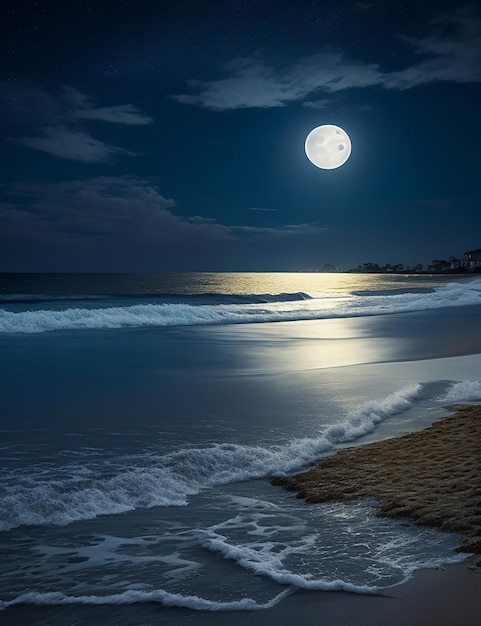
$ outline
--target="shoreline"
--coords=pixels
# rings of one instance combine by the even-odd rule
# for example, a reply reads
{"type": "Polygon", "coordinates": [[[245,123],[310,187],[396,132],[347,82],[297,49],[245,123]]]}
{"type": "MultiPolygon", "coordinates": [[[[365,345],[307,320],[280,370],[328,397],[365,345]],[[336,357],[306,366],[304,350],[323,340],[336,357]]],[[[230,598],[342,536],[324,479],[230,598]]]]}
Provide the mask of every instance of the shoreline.
{"type": "MultiPolygon", "coordinates": [[[[82,335],[81,347],[78,336],[62,338],[62,350],[80,356],[75,372],[53,396],[44,392],[50,388],[37,378],[27,401],[47,414],[59,411],[59,401],[69,410],[68,425],[63,414],[61,423],[66,432],[81,418],[83,425],[98,427],[103,419],[101,402],[97,413],[91,410],[100,390],[108,400],[109,411],[116,412],[115,431],[130,427],[132,398],[141,398],[140,419],[156,425],[158,398],[174,417],[191,415],[198,419],[196,408],[201,400],[204,412],[219,416],[232,397],[242,398],[229,414],[233,424],[241,419],[250,434],[261,424],[260,436],[264,436],[266,423],[257,418],[263,413],[276,419],[266,424],[299,435],[300,425],[292,421],[301,408],[317,422],[320,396],[349,386],[351,397],[366,401],[383,399],[403,386],[420,383],[442,385],[426,394],[436,398],[451,382],[477,379],[481,354],[464,354],[474,347],[479,307],[460,308],[444,312],[403,313],[364,320],[319,321],[267,324],[232,328],[186,329],[162,334],[162,361],[158,357],[158,331],[124,333],[121,342],[129,361],[137,357],[135,375],[129,370],[129,388],[109,387],[112,377],[104,377],[105,366],[117,352],[117,334],[82,335]],[[70,407],[77,384],[67,382],[84,379],[83,397],[70,407]],[[91,378],[92,355],[97,355],[98,379],[91,378]],[[203,363],[202,378],[190,376],[199,363],[203,363]],[[340,356],[346,363],[344,370],[334,366],[340,356]],[[146,377],[147,365],[155,368],[155,376],[146,377]],[[180,393],[189,375],[189,394],[180,393]],[[90,423],[86,422],[86,406],[90,411],[90,423]],[[172,369],[172,364],[182,363],[182,369],[172,369]]],[[[250,626],[254,623],[263,626],[312,626],[319,623],[328,626],[416,626],[478,626],[481,567],[471,572],[469,568],[480,558],[457,555],[468,560],[444,567],[415,571],[411,579],[373,595],[299,590],[267,610],[239,612],[207,612],[163,607],[157,603],[127,606],[80,605],[43,607],[30,605],[8,608],[2,616],[5,622],[20,626],[35,623],[66,624],[160,624],[174,621],[179,624],[250,626]]],[[[355,442],[356,448],[364,448],[369,440],[399,432],[417,428],[441,409],[446,400],[430,411],[423,407],[421,417],[415,411],[404,419],[385,419],[374,432],[355,442]]],[[[25,366],[40,363],[49,344],[45,335],[35,340],[43,350],[21,353],[18,362],[26,371],[48,373],[57,371],[53,364],[46,368],[25,366]]],[[[337,404],[322,409],[333,421],[337,416],[337,404]]],[[[341,405],[338,415],[344,415],[348,409],[341,405]]]]}
{"type": "MultiPolygon", "coordinates": [[[[294,622],[301,626],[313,624],[321,617],[325,626],[424,626],[476,626],[479,622],[479,595],[481,588],[481,418],[481,405],[464,405],[447,406],[454,414],[436,421],[430,427],[379,441],[339,450],[334,456],[321,459],[311,470],[289,477],[272,479],[272,483],[298,492],[297,497],[304,498],[309,506],[322,501],[375,497],[384,502],[379,511],[381,515],[414,517],[416,524],[426,524],[438,527],[447,532],[460,532],[467,536],[458,552],[472,552],[460,563],[415,571],[409,580],[371,595],[363,595],[344,592],[312,592],[300,590],[263,615],[258,622],[265,626],[288,626],[294,622]],[[399,463],[403,463],[403,475],[399,476],[399,463]],[[397,495],[388,492],[395,489],[397,495]]],[[[242,626],[249,621],[241,616],[233,620],[234,626],[242,626]]]]}
{"type": "MultiPolygon", "coordinates": [[[[474,564],[475,557],[471,557],[460,563],[434,569],[417,570],[408,581],[374,594],[365,595],[340,591],[314,591],[298,590],[271,608],[257,611],[200,612],[171,608],[167,610],[176,612],[174,619],[179,626],[189,626],[196,623],[212,626],[222,626],[227,622],[233,626],[293,626],[312,626],[318,624],[325,626],[417,626],[479,626],[479,592],[481,588],[481,569],[474,564]]],[[[101,606],[95,607],[98,612],[92,622],[91,608],[83,605],[74,605],[62,607],[44,606],[18,606],[7,609],[2,615],[5,624],[20,626],[29,626],[34,623],[51,624],[75,623],[79,626],[88,626],[92,624],[139,624],[139,619],[147,626],[164,623],[159,617],[158,607],[155,603],[149,605],[101,606]]]]}
{"type": "MultiPolygon", "coordinates": [[[[427,428],[362,445],[341,449],[334,456],[321,459],[311,470],[289,477],[272,479],[273,483],[298,491],[298,497],[304,497],[308,506],[331,499],[350,499],[373,496],[369,489],[362,493],[354,490],[346,492],[332,481],[328,484],[337,488],[323,493],[321,488],[325,478],[325,464],[330,464],[342,473],[355,458],[364,462],[356,465],[353,473],[346,472],[345,487],[351,479],[371,476],[370,468],[385,463],[385,458],[377,455],[383,448],[389,456],[391,474],[396,474],[399,469],[394,462],[394,449],[408,448],[405,470],[408,479],[395,484],[403,487],[404,499],[409,500],[409,480],[419,487],[422,494],[416,505],[412,502],[397,510],[387,504],[387,515],[418,517],[417,523],[424,523],[442,528],[445,532],[462,532],[466,534],[465,546],[458,551],[467,553],[462,562],[417,570],[408,580],[373,594],[360,594],[343,591],[309,591],[300,589],[266,611],[229,613],[229,622],[234,626],[249,626],[254,621],[261,626],[309,626],[319,623],[329,626],[451,626],[479,626],[479,595],[481,587],[481,470],[481,405],[463,404],[448,407],[455,415],[439,419],[427,428]],[[434,486],[442,487],[443,482],[461,480],[465,485],[458,484],[457,494],[463,492],[462,485],[469,488],[473,477],[471,508],[479,512],[475,521],[467,509],[464,516],[450,516],[451,509],[440,506],[437,512],[434,486]],[[423,464],[434,482],[423,490],[423,464]],[[467,454],[460,454],[460,446],[467,443],[466,433],[470,433],[467,454]],[[464,465],[474,463],[472,470],[463,473],[464,465]],[[444,523],[443,510],[446,517],[453,517],[453,521],[444,523]],[[442,481],[443,471],[447,471],[447,477],[442,481]]],[[[388,470],[377,474],[371,485],[389,484],[388,470]]],[[[209,614],[209,625],[225,624],[225,614],[209,614]]],[[[455,508],[455,501],[451,497],[450,506],[455,508]]]]}
{"type": "Polygon", "coordinates": [[[436,421],[428,428],[364,445],[345,448],[317,462],[313,468],[293,476],[274,478],[271,483],[297,492],[297,496],[309,503],[350,500],[368,497],[380,501],[379,516],[411,517],[417,525],[437,526],[443,531],[460,533],[468,536],[458,551],[481,554],[481,405],[453,405],[454,415],[436,421]]]}
{"type": "MultiPolygon", "coordinates": [[[[373,595],[363,595],[340,591],[328,592],[320,592],[300,590],[283,600],[273,608],[251,614],[229,613],[229,622],[234,626],[248,626],[254,621],[261,626],[290,626],[294,623],[300,626],[311,626],[320,622],[326,626],[407,626],[477,626],[479,622],[479,592],[481,588],[481,570],[473,564],[477,557],[470,557],[464,562],[440,568],[417,570],[410,580],[373,595]]],[[[225,620],[225,616],[212,615],[211,624],[220,624],[225,620]]]]}

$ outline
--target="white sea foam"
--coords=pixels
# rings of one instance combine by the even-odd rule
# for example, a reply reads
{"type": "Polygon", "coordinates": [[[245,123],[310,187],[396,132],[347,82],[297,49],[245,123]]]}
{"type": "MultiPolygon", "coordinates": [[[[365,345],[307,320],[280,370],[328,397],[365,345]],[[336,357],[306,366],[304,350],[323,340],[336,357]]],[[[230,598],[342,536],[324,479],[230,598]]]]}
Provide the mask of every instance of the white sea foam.
{"type": "Polygon", "coordinates": [[[70,308],[62,310],[36,310],[16,312],[0,309],[0,333],[37,333],[56,330],[109,329],[128,327],[138,327],[227,324],[286,321],[367,316],[481,304],[480,280],[468,282],[451,283],[430,292],[360,295],[354,293],[336,297],[287,300],[257,303],[216,304],[156,303],[98,308],[70,308]]]}
{"type": "Polygon", "coordinates": [[[61,592],[27,592],[9,601],[0,601],[0,610],[19,605],[53,606],[79,604],[96,605],[127,605],[143,603],[158,603],[168,607],[182,607],[196,610],[213,611],[247,611],[267,609],[275,605],[293,590],[289,589],[284,590],[266,603],[257,603],[254,599],[246,598],[239,600],[226,602],[211,600],[196,596],[189,596],[176,593],[171,593],[161,589],[150,591],[146,591],[130,589],[121,593],[106,595],[85,595],[81,596],[67,595],[61,592]]]}
{"type": "Polygon", "coordinates": [[[335,591],[346,591],[365,594],[374,593],[380,588],[366,585],[356,585],[340,579],[332,580],[312,579],[308,574],[302,575],[291,571],[284,567],[282,559],[268,550],[257,550],[245,545],[234,545],[229,543],[225,537],[217,533],[211,531],[206,533],[202,546],[208,550],[222,554],[227,559],[234,560],[238,565],[259,575],[265,576],[278,583],[308,590],[335,591]]]}
{"type": "Polygon", "coordinates": [[[104,514],[118,514],[144,507],[185,505],[187,496],[197,492],[184,481],[177,479],[167,470],[160,468],[132,468],[125,470],[119,469],[117,474],[111,478],[78,481],[69,477],[70,468],[64,468],[65,478],[61,479],[58,475],[63,472],[60,466],[52,479],[43,475],[26,479],[20,477],[11,485],[0,488],[0,530],[6,530],[21,525],[39,525],[48,524],[65,525],[78,520],[91,519],[104,514]]]}
{"type": "Polygon", "coordinates": [[[407,410],[412,406],[414,402],[422,397],[424,387],[418,383],[391,394],[381,401],[370,401],[352,412],[348,420],[342,423],[329,427],[325,433],[327,439],[336,443],[343,443],[352,441],[364,435],[374,431],[377,424],[394,415],[407,410]]]}
{"type": "Polygon", "coordinates": [[[444,395],[439,398],[440,401],[447,402],[460,403],[472,401],[481,401],[481,380],[475,380],[471,381],[463,381],[455,383],[450,387],[444,395]]]}
{"type": "MultiPolygon", "coordinates": [[[[355,440],[372,431],[384,420],[408,409],[423,396],[423,385],[412,385],[388,396],[384,400],[368,402],[347,415],[345,419],[320,431],[317,437],[294,439],[286,444],[268,447],[225,443],[218,443],[204,447],[183,449],[162,455],[148,453],[132,461],[122,456],[116,461],[110,459],[105,469],[109,474],[102,476],[102,466],[96,466],[96,472],[83,471],[72,476],[72,466],[57,466],[51,478],[48,473],[12,476],[0,483],[0,530],[7,530],[20,525],[65,524],[78,520],[95,518],[100,515],[121,513],[136,509],[158,506],[177,506],[187,504],[188,497],[208,487],[296,471],[313,462],[322,454],[335,450],[336,446],[355,440]],[[113,476],[112,469],[117,466],[113,476]]],[[[86,471],[92,460],[88,454],[84,460],[86,471]]]]}
{"type": "Polygon", "coordinates": [[[321,506],[302,508],[289,498],[281,511],[249,504],[245,508],[239,500],[242,511],[233,517],[197,533],[201,546],[235,562],[238,566],[275,582],[313,590],[343,590],[360,593],[368,593],[406,581],[417,569],[462,561],[467,555],[452,554],[451,550],[459,545],[457,538],[433,528],[420,528],[409,522],[377,517],[371,501],[325,503],[321,506]],[[348,564],[357,563],[355,574],[348,564]]]}

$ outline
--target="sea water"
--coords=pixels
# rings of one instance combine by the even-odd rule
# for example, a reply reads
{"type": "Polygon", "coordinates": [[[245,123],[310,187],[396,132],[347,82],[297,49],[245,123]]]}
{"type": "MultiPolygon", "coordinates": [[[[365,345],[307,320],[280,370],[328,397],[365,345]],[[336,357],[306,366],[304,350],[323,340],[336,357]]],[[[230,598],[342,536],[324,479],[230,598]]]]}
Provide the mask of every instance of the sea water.
{"type": "Polygon", "coordinates": [[[4,275],[0,281],[1,432],[0,501],[0,619],[5,623],[66,623],[69,607],[82,607],[84,623],[163,623],[193,619],[200,624],[210,611],[266,609],[297,589],[334,590],[371,593],[406,580],[418,567],[433,567],[464,558],[454,551],[462,538],[401,520],[378,518],[376,501],[309,505],[270,483],[269,477],[295,472],[346,445],[355,445],[425,426],[446,414],[446,403],[481,402],[479,314],[481,307],[481,279],[474,277],[289,274],[160,275],[4,275]],[[136,605],[142,613],[104,613],[111,605],[136,605]]]}

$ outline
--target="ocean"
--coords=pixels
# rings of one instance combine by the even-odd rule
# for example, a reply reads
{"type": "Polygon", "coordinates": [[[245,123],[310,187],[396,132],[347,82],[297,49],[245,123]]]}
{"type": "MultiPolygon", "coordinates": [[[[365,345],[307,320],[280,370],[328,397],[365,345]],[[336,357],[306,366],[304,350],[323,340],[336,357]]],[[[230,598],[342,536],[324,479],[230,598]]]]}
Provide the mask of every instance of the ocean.
{"type": "Polygon", "coordinates": [[[481,277],[471,276],[270,273],[266,274],[0,274],[0,623],[5,624],[212,624],[228,612],[267,611],[298,589],[374,593],[407,580],[417,569],[458,562],[467,556],[454,551],[462,538],[403,520],[377,517],[375,500],[310,505],[269,482],[271,477],[296,472],[343,447],[362,444],[426,426],[448,414],[449,403],[481,403],[481,277]]]}

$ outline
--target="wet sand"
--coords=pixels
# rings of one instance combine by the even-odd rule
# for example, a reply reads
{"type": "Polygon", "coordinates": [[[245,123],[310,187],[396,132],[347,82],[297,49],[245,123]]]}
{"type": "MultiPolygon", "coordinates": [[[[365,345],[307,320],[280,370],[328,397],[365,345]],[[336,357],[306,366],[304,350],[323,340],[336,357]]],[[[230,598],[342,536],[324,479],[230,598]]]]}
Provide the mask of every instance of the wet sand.
{"type": "Polygon", "coordinates": [[[359,596],[343,593],[329,593],[317,594],[300,592],[291,598],[271,612],[264,626],[276,622],[280,625],[295,621],[299,624],[311,624],[319,620],[327,626],[339,625],[348,626],[419,626],[423,625],[450,626],[473,626],[479,623],[479,595],[481,591],[481,562],[478,555],[481,551],[481,406],[460,405],[452,407],[455,415],[439,421],[424,430],[361,446],[341,450],[334,456],[323,459],[312,469],[292,477],[274,479],[274,483],[298,492],[298,496],[310,503],[373,497],[381,502],[379,515],[412,517],[419,524],[437,526],[443,530],[462,533],[467,536],[459,551],[478,553],[464,563],[434,570],[420,570],[406,583],[386,590],[375,596],[359,596]]]}
{"type": "MultiPolygon", "coordinates": [[[[197,354],[205,355],[204,344],[196,344],[193,352],[190,329],[175,330],[175,335],[185,335],[184,352],[166,351],[162,386],[157,378],[145,382],[145,367],[129,371],[129,384],[120,389],[116,380],[113,397],[109,377],[100,380],[110,411],[115,401],[115,423],[130,417],[135,400],[141,396],[142,403],[135,402],[136,415],[141,407],[145,419],[157,419],[158,398],[162,397],[174,417],[192,414],[197,419],[196,407],[202,405],[204,412],[219,412],[224,409],[223,398],[240,397],[242,402],[230,403],[246,421],[248,400],[274,417],[292,421],[300,407],[285,397],[302,397],[303,405],[316,406],[317,368],[322,368],[323,376],[329,377],[335,366],[362,363],[355,380],[377,380],[378,367],[389,373],[388,380],[417,380],[451,378],[451,370],[457,380],[479,376],[478,355],[457,358],[451,355],[480,351],[470,336],[479,338],[479,309],[471,313],[455,310],[455,323],[447,314],[419,313],[373,318],[367,322],[358,320],[335,320],[327,325],[321,322],[298,322],[283,326],[260,325],[265,342],[259,346],[258,337],[253,335],[252,348],[236,338],[254,332],[248,326],[236,328],[236,333],[216,328],[202,330],[210,347],[213,335],[218,336],[217,351],[207,352],[225,368],[221,386],[205,367],[202,378],[192,380],[193,394],[177,393],[184,380],[171,363],[184,365],[185,355],[191,354],[192,372],[198,365],[197,354]],[[280,343],[277,328],[292,331],[285,345],[280,343]],[[298,393],[284,396],[278,390],[296,387],[298,393]],[[258,376],[280,372],[280,384],[274,385],[275,377],[258,376]],[[322,345],[329,344],[330,350],[319,349],[323,331],[327,335],[322,345]],[[410,341],[406,340],[414,326],[418,334],[410,341]],[[232,375],[242,370],[252,375],[241,377],[232,375]],[[436,357],[451,357],[428,361],[418,360],[436,357]],[[267,383],[272,384],[271,393],[266,395],[267,383]],[[376,339],[381,329],[382,338],[376,339]]],[[[469,567],[479,560],[478,556],[463,564],[416,572],[409,582],[371,596],[338,592],[296,592],[271,609],[253,612],[201,613],[178,609],[166,620],[181,624],[248,626],[334,625],[353,626],[399,625],[478,626],[481,571],[469,567]]],[[[112,607],[83,606],[61,607],[16,607],[3,613],[1,621],[6,624],[103,624],[160,624],[163,607],[154,604],[112,607]]],[[[466,442],[465,436],[454,437],[452,446],[439,439],[439,446],[421,443],[417,454],[412,451],[397,473],[406,476],[412,466],[412,477],[417,481],[416,468],[421,467],[421,460],[437,450],[450,481],[457,457],[466,442]],[[442,460],[449,450],[451,466],[442,460]]],[[[70,370],[61,385],[72,423],[81,416],[85,419],[85,405],[91,410],[98,390],[88,376],[73,377],[70,370]],[[78,379],[86,380],[87,393],[72,406],[71,400],[78,379]],[[68,380],[74,381],[70,390],[68,380]]],[[[473,498],[479,493],[481,441],[478,431],[470,437],[473,460],[478,469],[466,473],[476,480],[473,498]]],[[[132,343],[144,342],[159,354],[158,332],[131,332],[132,343]]],[[[36,394],[22,394],[26,415],[38,404],[36,394]]],[[[390,469],[391,457],[387,454],[387,463],[380,465],[376,483],[382,484],[390,469]]],[[[337,368],[332,377],[344,374],[343,383],[349,380],[351,368],[337,368]]],[[[425,475],[432,480],[434,459],[427,458],[425,475]]],[[[90,370],[91,360],[85,359],[78,368],[83,375],[90,370]]],[[[375,471],[373,450],[365,476],[375,471]]],[[[46,369],[42,362],[43,367],[25,369],[37,373],[46,369]]],[[[51,406],[45,400],[44,411],[49,415],[51,406]]],[[[40,390],[46,387],[41,377],[37,383],[40,390]]],[[[94,424],[99,417],[93,411],[90,418],[94,424]]],[[[103,340],[113,344],[116,339],[113,335],[103,340]]],[[[98,334],[92,333],[91,341],[99,342],[98,334]]],[[[398,488],[394,482],[390,489],[394,495],[398,488]]],[[[391,429],[392,425],[387,422],[380,427],[391,429]]],[[[433,426],[433,431],[451,417],[433,426]]],[[[453,487],[452,493],[467,491],[453,487]]],[[[477,536],[466,533],[466,540],[477,536]]],[[[59,402],[57,393],[51,401],[59,402]]],[[[402,515],[413,514],[406,509],[402,515]]],[[[82,338],[82,350],[87,339],[82,338]]]]}
{"type": "MultiPolygon", "coordinates": [[[[251,614],[229,614],[229,623],[233,626],[248,626],[253,623],[262,626],[311,626],[315,625],[332,626],[479,626],[479,600],[481,588],[481,570],[473,566],[473,557],[466,562],[434,570],[420,570],[407,583],[385,590],[378,595],[363,595],[340,592],[311,592],[299,591],[268,611],[251,614]]],[[[212,624],[221,624],[221,616],[215,615],[212,624]]]]}
{"type": "MultiPolygon", "coordinates": [[[[297,623],[301,625],[319,623],[329,626],[432,626],[476,626],[479,622],[479,595],[481,591],[481,562],[478,555],[481,551],[481,406],[459,405],[453,407],[454,415],[437,422],[424,430],[361,446],[341,450],[334,456],[323,459],[312,469],[292,477],[274,479],[274,483],[299,492],[298,496],[313,504],[333,500],[346,500],[364,497],[374,497],[382,503],[379,509],[379,515],[412,517],[419,524],[434,525],[446,531],[464,533],[466,538],[459,550],[478,553],[463,563],[433,570],[419,570],[407,583],[385,590],[375,596],[331,592],[319,594],[300,591],[267,613],[262,622],[263,626],[297,623]]],[[[235,624],[245,623],[242,619],[235,624]]]]}
{"type": "Polygon", "coordinates": [[[273,483],[298,492],[298,497],[312,503],[355,499],[363,497],[375,498],[381,503],[378,514],[395,517],[404,516],[413,518],[417,524],[435,526],[449,532],[464,533],[467,537],[460,549],[466,552],[481,553],[481,406],[458,405],[454,415],[436,422],[429,428],[357,447],[348,448],[338,451],[336,455],[320,460],[313,469],[293,476],[273,479],[273,483]]]}

